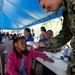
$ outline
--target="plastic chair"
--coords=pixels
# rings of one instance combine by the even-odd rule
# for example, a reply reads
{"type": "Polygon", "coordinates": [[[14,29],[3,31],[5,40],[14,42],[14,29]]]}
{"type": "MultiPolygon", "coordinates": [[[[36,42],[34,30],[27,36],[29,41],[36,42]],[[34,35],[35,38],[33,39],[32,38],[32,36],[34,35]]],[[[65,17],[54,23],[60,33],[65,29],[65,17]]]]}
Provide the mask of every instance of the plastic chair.
{"type": "Polygon", "coordinates": [[[0,58],[1,66],[1,75],[5,75],[5,64],[6,66],[5,58],[4,54],[0,54],[0,58]]]}
{"type": "Polygon", "coordinates": [[[3,43],[0,47],[0,59],[1,71],[1,75],[5,75],[6,71],[5,72],[6,68],[7,58],[8,54],[13,48],[13,41],[11,40],[12,41],[7,41],[3,43]]]}

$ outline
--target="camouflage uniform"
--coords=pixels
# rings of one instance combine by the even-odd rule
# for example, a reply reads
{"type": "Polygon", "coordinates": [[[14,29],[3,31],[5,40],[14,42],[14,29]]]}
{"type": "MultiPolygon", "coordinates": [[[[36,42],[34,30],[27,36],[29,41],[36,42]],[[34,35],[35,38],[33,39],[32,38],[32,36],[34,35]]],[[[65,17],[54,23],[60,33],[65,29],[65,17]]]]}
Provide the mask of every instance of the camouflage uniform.
{"type": "MultiPolygon", "coordinates": [[[[62,46],[68,42],[68,41],[72,39],[72,37],[75,37],[75,0],[63,0],[63,1],[65,8],[62,14],[63,14],[64,19],[63,24],[62,30],[60,31],[59,35],[58,35],[52,39],[46,42],[44,42],[44,43],[46,47],[47,49],[48,47],[48,51],[51,51],[55,49],[56,48],[58,48],[62,46]]],[[[70,59],[68,63],[68,66],[67,71],[68,75],[75,75],[75,40],[74,38],[71,44],[73,49],[70,55],[70,59]]]]}

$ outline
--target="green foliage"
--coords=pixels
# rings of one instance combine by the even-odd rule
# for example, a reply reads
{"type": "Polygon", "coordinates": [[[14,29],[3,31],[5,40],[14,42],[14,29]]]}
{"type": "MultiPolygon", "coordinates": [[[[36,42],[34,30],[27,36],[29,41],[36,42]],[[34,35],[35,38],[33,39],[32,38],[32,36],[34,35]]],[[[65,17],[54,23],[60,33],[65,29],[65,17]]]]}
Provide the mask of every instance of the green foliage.
{"type": "Polygon", "coordinates": [[[46,30],[50,30],[49,29],[53,31],[54,32],[54,36],[56,36],[58,34],[62,27],[63,17],[60,17],[49,21],[42,24],[46,29],[46,30]]]}

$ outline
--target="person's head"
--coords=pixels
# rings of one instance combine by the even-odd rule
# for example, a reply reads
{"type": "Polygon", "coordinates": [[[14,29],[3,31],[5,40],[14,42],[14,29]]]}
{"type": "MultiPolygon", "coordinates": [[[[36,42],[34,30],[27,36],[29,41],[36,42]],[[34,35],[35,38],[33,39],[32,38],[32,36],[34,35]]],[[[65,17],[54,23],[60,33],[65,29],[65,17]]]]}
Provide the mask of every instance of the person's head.
{"type": "Polygon", "coordinates": [[[19,37],[15,39],[14,39],[13,44],[14,48],[18,51],[21,52],[25,50],[26,50],[26,45],[24,37],[19,37]]]}
{"type": "Polygon", "coordinates": [[[46,33],[46,37],[48,41],[50,39],[53,38],[53,31],[52,30],[48,30],[46,33]]]}
{"type": "Polygon", "coordinates": [[[42,29],[40,30],[46,32],[46,30],[44,26],[43,26],[39,29],[42,29]]]}
{"type": "Polygon", "coordinates": [[[31,36],[31,32],[29,28],[25,28],[24,31],[24,36],[26,37],[31,36]]]}
{"type": "Polygon", "coordinates": [[[39,0],[39,3],[41,7],[45,10],[47,11],[45,12],[53,11],[54,12],[58,11],[58,10],[62,5],[63,4],[62,0],[39,0]]]}
{"type": "Polygon", "coordinates": [[[32,29],[32,32],[34,32],[34,29],[32,29]]]}

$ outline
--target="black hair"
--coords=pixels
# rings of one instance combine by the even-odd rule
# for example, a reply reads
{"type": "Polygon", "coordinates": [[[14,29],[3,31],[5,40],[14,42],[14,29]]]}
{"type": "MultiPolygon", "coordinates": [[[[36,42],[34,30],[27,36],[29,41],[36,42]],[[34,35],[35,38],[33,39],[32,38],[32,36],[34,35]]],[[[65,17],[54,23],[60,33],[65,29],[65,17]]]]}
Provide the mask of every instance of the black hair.
{"type": "Polygon", "coordinates": [[[30,37],[31,35],[31,30],[28,28],[23,29],[30,33],[30,37]]]}
{"type": "Polygon", "coordinates": [[[18,37],[13,40],[13,44],[17,42],[22,39],[24,39],[24,37],[18,37]]]}
{"type": "Polygon", "coordinates": [[[52,30],[48,30],[47,32],[51,32],[53,35],[53,31],[52,30]]]}
{"type": "MultiPolygon", "coordinates": [[[[23,37],[17,37],[17,38],[13,40],[13,45],[15,44],[14,43],[18,42],[20,40],[25,38],[23,37]]],[[[18,57],[22,58],[14,46],[13,46],[13,49],[15,53],[17,56],[18,57]]],[[[22,55],[23,54],[27,56],[29,53],[30,52],[26,49],[27,50],[22,51],[22,55]]]]}
{"type": "Polygon", "coordinates": [[[39,4],[40,2],[42,0],[39,0],[39,4]]]}
{"type": "Polygon", "coordinates": [[[43,25],[40,29],[45,32],[46,32],[46,30],[44,26],[43,25]]]}

